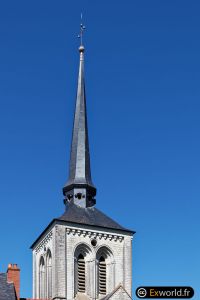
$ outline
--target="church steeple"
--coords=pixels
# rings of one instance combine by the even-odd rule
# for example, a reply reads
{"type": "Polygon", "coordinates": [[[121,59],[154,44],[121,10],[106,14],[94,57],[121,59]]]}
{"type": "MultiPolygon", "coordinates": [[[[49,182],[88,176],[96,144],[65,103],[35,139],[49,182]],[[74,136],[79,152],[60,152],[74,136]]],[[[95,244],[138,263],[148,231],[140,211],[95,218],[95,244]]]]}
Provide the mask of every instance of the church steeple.
{"type": "Polygon", "coordinates": [[[69,174],[69,178],[63,189],[63,193],[67,202],[72,202],[77,205],[83,207],[92,207],[95,203],[96,188],[94,186],[92,182],[90,164],[89,140],[88,139],[87,115],[86,108],[85,82],[84,77],[84,47],[81,41],[81,46],[79,47],[80,57],[77,94],[73,128],[71,150],[70,161],[69,174]]]}
{"type": "Polygon", "coordinates": [[[116,299],[131,300],[132,276],[132,237],[134,232],[125,228],[96,208],[95,203],[96,189],[92,182],[90,163],[90,158],[87,121],[85,86],[84,73],[84,47],[82,41],[82,36],[84,27],[81,23],[80,37],[81,41],[79,49],[80,59],[77,92],[73,127],[68,181],[63,188],[64,202],[66,205],[64,213],[59,218],[54,218],[44,231],[38,237],[31,247],[33,251],[33,299],[45,299],[86,299],[90,300],[99,299],[116,299]]]}

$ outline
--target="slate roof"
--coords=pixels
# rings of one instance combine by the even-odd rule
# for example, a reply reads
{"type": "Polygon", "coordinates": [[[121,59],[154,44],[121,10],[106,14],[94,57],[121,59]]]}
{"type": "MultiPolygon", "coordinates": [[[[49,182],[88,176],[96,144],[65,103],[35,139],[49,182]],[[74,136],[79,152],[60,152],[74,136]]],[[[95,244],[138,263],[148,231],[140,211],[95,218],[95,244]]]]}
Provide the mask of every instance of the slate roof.
{"type": "Polygon", "coordinates": [[[128,231],[132,232],[132,231],[123,227],[105,214],[95,207],[88,207],[86,208],[80,207],[72,203],[67,206],[65,213],[62,216],[58,218],[58,220],[88,225],[92,226],[103,227],[112,229],[116,229],[124,231],[128,231]]]}
{"type": "Polygon", "coordinates": [[[87,225],[92,226],[103,228],[111,229],[128,232],[134,235],[135,231],[122,227],[122,226],[112,219],[95,207],[88,207],[86,208],[80,207],[76,205],[72,202],[72,203],[67,205],[66,210],[63,215],[62,215],[58,218],[53,219],[49,224],[34,242],[30,247],[32,249],[39,240],[48,229],[56,222],[67,222],[71,223],[87,225]]]}
{"type": "Polygon", "coordinates": [[[63,189],[64,195],[75,187],[84,186],[91,191],[92,195],[95,196],[96,194],[96,189],[92,183],[90,161],[90,154],[89,147],[88,128],[87,122],[86,101],[85,85],[84,72],[84,48],[82,45],[79,49],[80,55],[80,60],[78,80],[78,84],[75,110],[73,130],[72,138],[70,159],[69,174],[69,178],[63,189]]]}
{"type": "Polygon", "coordinates": [[[15,300],[17,299],[15,291],[14,284],[9,282],[7,282],[7,274],[5,273],[0,273],[0,300],[15,300]]]}

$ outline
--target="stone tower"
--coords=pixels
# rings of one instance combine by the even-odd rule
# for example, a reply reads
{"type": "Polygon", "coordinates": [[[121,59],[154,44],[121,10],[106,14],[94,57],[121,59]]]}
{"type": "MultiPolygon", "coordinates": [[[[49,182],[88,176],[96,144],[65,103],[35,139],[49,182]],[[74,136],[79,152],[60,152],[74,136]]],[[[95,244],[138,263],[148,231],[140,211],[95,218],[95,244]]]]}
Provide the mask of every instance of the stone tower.
{"type": "Polygon", "coordinates": [[[123,227],[107,216],[95,207],[96,202],[95,198],[96,194],[96,190],[91,177],[90,158],[87,123],[86,102],[84,74],[84,47],[81,45],[79,49],[80,59],[77,94],[72,138],[69,173],[69,178],[63,189],[65,208],[65,212],[61,217],[53,219],[47,227],[36,240],[31,247],[33,252],[33,298],[43,298],[59,300],[64,299],[70,300],[77,299],[111,299],[124,300],[131,299],[132,291],[132,239],[134,232],[123,227]]]}

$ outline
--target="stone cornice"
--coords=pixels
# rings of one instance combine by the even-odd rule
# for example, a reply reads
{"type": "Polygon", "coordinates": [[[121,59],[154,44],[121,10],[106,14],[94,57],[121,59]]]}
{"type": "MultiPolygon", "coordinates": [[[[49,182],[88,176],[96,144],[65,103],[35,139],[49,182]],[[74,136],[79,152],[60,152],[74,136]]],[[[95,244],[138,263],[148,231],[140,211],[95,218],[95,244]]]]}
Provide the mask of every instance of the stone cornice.
{"type": "Polygon", "coordinates": [[[67,228],[66,231],[67,235],[76,235],[82,237],[86,237],[86,236],[90,238],[91,239],[93,238],[99,240],[105,239],[104,240],[116,241],[122,242],[124,239],[125,238],[121,235],[117,235],[104,233],[100,233],[91,231],[84,230],[72,228],[67,228]]]}
{"type": "Polygon", "coordinates": [[[35,249],[36,254],[37,253],[46,246],[49,241],[51,240],[53,235],[53,231],[51,230],[45,237],[38,245],[35,249]]]}

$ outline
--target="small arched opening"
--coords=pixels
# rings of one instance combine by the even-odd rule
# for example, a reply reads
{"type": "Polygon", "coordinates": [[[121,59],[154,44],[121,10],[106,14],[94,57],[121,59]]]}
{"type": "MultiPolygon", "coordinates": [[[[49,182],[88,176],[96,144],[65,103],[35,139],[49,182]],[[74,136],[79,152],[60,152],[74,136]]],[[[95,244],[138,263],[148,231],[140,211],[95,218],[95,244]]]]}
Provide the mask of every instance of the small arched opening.
{"type": "Polygon", "coordinates": [[[99,298],[103,297],[114,289],[114,260],[113,255],[110,249],[104,246],[97,251],[96,259],[97,263],[97,277],[96,275],[97,281],[97,294],[99,298]],[[108,284],[109,281],[109,286],[108,284]]]}
{"type": "Polygon", "coordinates": [[[83,293],[87,294],[91,287],[90,284],[90,279],[89,279],[91,275],[90,272],[91,271],[90,266],[92,254],[92,252],[89,246],[85,244],[81,244],[75,249],[74,256],[74,292],[75,296],[79,293],[83,293]]]}
{"type": "Polygon", "coordinates": [[[44,258],[45,257],[41,256],[39,264],[39,294],[40,298],[45,298],[45,263],[44,258]]]}
{"type": "Polygon", "coordinates": [[[52,257],[51,252],[48,248],[47,255],[47,297],[50,298],[52,297],[52,257]]]}

